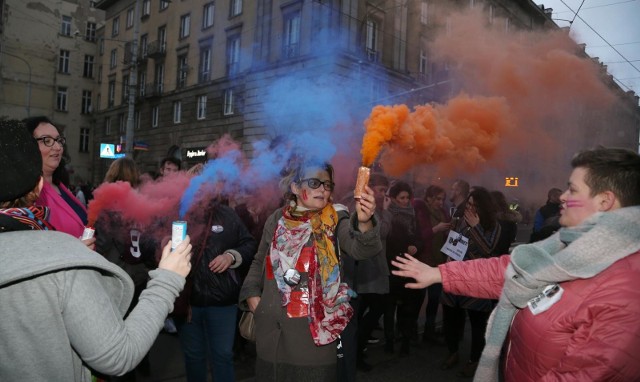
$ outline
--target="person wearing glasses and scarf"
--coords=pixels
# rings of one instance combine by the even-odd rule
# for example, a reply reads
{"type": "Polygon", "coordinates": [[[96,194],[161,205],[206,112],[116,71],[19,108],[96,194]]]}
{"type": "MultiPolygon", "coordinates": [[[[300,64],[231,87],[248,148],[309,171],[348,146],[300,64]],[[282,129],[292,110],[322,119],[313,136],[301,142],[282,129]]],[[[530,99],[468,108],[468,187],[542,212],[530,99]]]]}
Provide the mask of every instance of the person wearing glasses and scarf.
{"type": "Polygon", "coordinates": [[[328,164],[306,164],[291,170],[281,183],[288,205],[277,210],[267,219],[260,244],[240,294],[241,306],[255,313],[256,328],[256,381],[336,381],[338,376],[337,357],[342,354],[341,334],[355,313],[349,302],[353,293],[343,279],[341,261],[342,256],[350,256],[358,260],[374,256],[382,250],[378,226],[374,218],[375,202],[373,191],[367,186],[362,197],[356,201],[355,211],[350,217],[344,206],[332,203],[331,198],[334,187],[332,166],[328,164]]]}
{"type": "MultiPolygon", "coordinates": [[[[42,158],[42,172],[45,183],[36,204],[47,207],[50,211],[49,221],[57,230],[79,238],[82,234],[87,221],[87,211],[85,207],[68,189],[64,183],[65,172],[63,159],[64,147],[66,140],[57,127],[45,116],[27,118],[23,121],[27,129],[37,141],[42,158]]],[[[83,243],[93,249],[95,238],[83,240],[83,243]]]]}
{"type": "Polygon", "coordinates": [[[640,371],[640,232],[640,156],[631,150],[608,148],[581,151],[571,160],[573,170],[569,178],[567,190],[561,195],[560,222],[563,228],[548,238],[538,242],[517,246],[510,255],[460,262],[448,262],[433,268],[408,256],[397,259],[394,263],[400,270],[393,273],[415,279],[407,288],[422,288],[433,283],[442,282],[445,291],[463,295],[493,299],[499,298],[499,302],[492,314],[486,334],[486,344],[475,375],[474,381],[640,381],[640,371]]]}

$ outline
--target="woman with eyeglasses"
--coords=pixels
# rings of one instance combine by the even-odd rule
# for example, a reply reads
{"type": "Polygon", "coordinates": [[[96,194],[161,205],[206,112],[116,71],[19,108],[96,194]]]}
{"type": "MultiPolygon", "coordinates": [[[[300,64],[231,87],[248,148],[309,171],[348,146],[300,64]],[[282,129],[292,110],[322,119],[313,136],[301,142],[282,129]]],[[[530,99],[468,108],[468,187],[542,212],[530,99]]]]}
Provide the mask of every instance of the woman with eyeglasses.
{"type": "Polygon", "coordinates": [[[290,170],[280,183],[288,203],[267,219],[260,244],[240,294],[241,307],[254,313],[255,321],[257,358],[256,363],[256,381],[334,381],[338,379],[337,354],[342,352],[341,334],[355,313],[349,302],[353,293],[344,281],[341,258],[345,256],[362,259],[374,256],[382,250],[378,227],[374,219],[375,201],[372,189],[367,186],[362,198],[356,200],[355,211],[350,215],[344,206],[332,203],[331,199],[334,188],[333,167],[328,164],[306,164],[290,170]]]}
{"type": "MultiPolygon", "coordinates": [[[[85,207],[68,189],[68,175],[64,166],[64,147],[66,140],[59,130],[46,116],[28,118],[23,121],[27,129],[37,141],[42,158],[42,170],[44,181],[44,187],[35,205],[48,206],[50,210],[49,222],[58,230],[79,238],[82,234],[87,221],[87,211],[85,207]]],[[[82,240],[88,246],[93,250],[95,239],[82,240]]]]}
{"type": "MultiPolygon", "coordinates": [[[[471,348],[469,360],[457,375],[461,377],[473,377],[485,343],[484,336],[489,316],[495,304],[494,300],[469,297],[444,292],[441,297],[443,309],[443,330],[449,354],[440,367],[445,370],[453,368],[459,361],[458,347],[464,331],[465,319],[468,314],[471,327],[471,348]]],[[[482,187],[475,186],[472,190],[467,200],[464,215],[464,221],[458,232],[468,239],[468,248],[464,257],[464,261],[495,256],[495,250],[501,235],[501,227],[497,219],[497,211],[489,191],[482,187]]],[[[454,261],[450,257],[449,262],[454,261]]]]}

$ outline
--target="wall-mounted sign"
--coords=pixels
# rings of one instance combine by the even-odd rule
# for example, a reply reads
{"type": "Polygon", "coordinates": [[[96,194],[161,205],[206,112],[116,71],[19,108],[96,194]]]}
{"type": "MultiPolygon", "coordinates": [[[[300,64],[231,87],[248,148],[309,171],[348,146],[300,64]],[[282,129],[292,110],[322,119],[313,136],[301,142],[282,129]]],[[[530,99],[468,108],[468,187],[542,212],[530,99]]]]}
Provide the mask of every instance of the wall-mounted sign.
{"type": "Polygon", "coordinates": [[[100,145],[100,158],[111,159],[115,159],[126,156],[124,155],[126,154],[118,152],[121,150],[116,151],[116,145],[112,144],[108,144],[102,143],[100,145]]]}
{"type": "Polygon", "coordinates": [[[518,187],[519,185],[518,183],[519,179],[518,177],[505,177],[505,187],[518,187]]]}
{"type": "Polygon", "coordinates": [[[202,147],[200,148],[189,148],[185,149],[185,157],[188,159],[195,159],[197,160],[202,159],[206,159],[207,156],[206,147],[202,147]]]}

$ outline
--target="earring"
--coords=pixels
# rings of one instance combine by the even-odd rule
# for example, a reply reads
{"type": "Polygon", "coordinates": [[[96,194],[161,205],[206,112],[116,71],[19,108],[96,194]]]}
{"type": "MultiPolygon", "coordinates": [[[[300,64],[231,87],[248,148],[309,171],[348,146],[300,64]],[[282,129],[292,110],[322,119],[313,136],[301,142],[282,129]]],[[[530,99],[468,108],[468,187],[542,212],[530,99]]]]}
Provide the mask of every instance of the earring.
{"type": "Polygon", "coordinates": [[[292,208],[295,208],[297,204],[297,203],[295,199],[291,199],[289,202],[289,206],[292,208]]]}

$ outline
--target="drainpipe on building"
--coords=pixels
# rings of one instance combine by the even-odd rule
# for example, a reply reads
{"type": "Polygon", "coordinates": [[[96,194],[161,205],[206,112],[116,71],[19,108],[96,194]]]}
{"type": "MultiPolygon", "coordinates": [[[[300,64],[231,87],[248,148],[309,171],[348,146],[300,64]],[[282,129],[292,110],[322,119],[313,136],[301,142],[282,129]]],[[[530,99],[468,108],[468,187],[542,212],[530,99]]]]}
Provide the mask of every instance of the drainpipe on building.
{"type": "Polygon", "coordinates": [[[135,102],[137,87],[137,72],[138,42],[140,26],[140,0],[136,0],[134,14],[134,21],[133,40],[131,46],[131,61],[132,59],[131,69],[129,73],[128,110],[125,138],[125,152],[127,156],[133,156],[134,136],[134,126],[135,102]]]}

